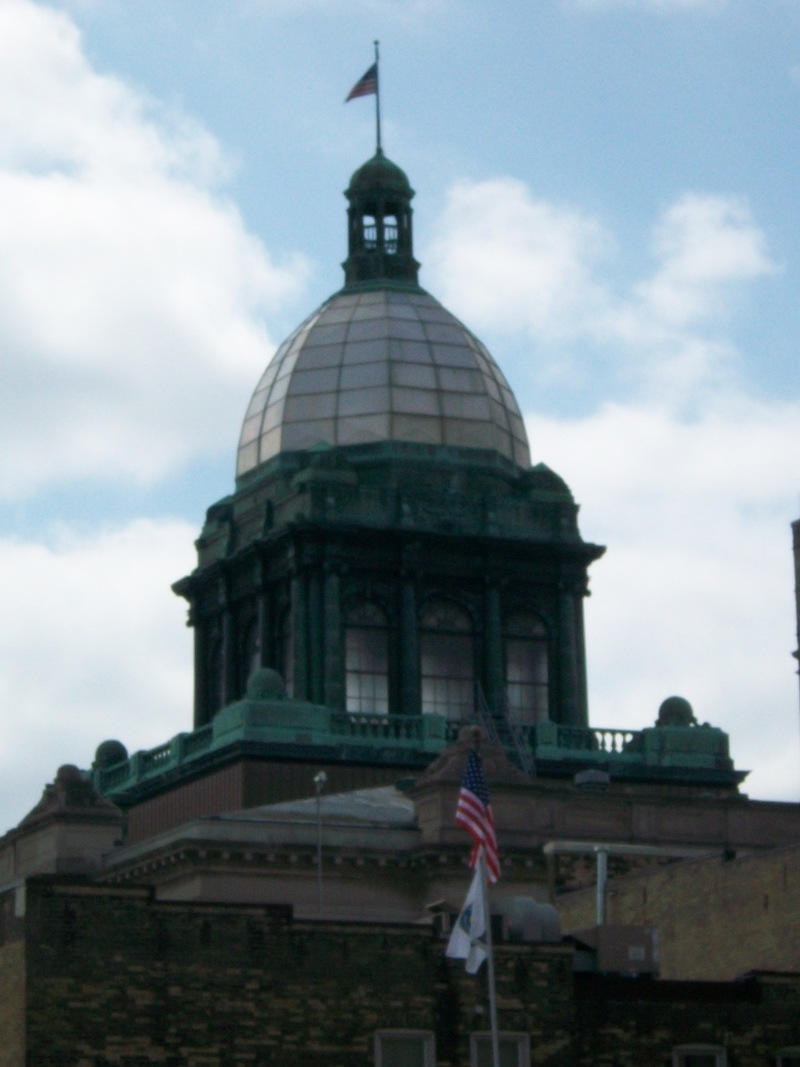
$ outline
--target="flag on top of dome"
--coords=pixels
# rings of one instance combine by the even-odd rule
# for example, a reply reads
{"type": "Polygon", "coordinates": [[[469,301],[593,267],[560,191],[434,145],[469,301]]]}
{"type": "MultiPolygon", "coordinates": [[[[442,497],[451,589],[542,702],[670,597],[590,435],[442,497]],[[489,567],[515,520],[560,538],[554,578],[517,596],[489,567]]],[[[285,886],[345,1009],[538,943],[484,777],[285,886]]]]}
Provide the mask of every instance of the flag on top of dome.
{"type": "Polygon", "coordinates": [[[345,100],[346,103],[353,99],[364,96],[377,94],[378,86],[378,65],[376,61],[353,86],[345,100]]]}

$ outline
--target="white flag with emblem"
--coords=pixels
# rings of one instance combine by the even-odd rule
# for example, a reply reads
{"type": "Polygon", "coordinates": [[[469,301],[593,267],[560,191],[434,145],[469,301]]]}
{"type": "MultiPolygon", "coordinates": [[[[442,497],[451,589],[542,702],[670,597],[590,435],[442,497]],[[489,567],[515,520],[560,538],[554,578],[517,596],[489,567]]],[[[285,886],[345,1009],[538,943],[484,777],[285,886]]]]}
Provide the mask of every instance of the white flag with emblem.
{"type": "Polygon", "coordinates": [[[486,931],[486,914],[482,857],[476,867],[472,882],[463,907],[451,934],[446,951],[446,956],[455,959],[464,959],[466,972],[474,975],[487,957],[485,944],[482,940],[486,931]]]}

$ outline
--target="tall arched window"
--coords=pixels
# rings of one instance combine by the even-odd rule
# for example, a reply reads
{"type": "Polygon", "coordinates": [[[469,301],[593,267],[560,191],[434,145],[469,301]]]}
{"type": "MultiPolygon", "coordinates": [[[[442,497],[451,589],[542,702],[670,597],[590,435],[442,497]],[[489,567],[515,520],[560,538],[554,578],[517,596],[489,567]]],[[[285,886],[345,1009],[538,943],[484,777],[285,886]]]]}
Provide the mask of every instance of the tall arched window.
{"type": "Polygon", "coordinates": [[[389,714],[389,686],[388,627],[386,615],[380,607],[371,602],[364,602],[348,610],[346,618],[345,642],[346,706],[349,712],[389,714]]]}
{"type": "Polygon", "coordinates": [[[474,714],[475,691],[474,638],[471,618],[463,608],[450,600],[430,601],[423,611],[420,636],[421,702],[423,713],[437,713],[454,720],[467,719],[474,714]]]}
{"type": "Polygon", "coordinates": [[[507,618],[505,629],[506,684],[506,701],[510,720],[529,725],[549,718],[548,695],[548,644],[546,627],[539,618],[527,612],[515,612],[507,618]]]}

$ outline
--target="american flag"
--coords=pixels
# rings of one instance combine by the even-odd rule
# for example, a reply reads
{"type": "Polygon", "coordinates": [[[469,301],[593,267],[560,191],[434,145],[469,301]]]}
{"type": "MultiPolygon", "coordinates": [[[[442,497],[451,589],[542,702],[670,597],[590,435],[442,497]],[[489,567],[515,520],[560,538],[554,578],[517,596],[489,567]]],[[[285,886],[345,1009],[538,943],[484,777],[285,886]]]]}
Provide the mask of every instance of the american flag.
{"type": "Polygon", "coordinates": [[[378,86],[378,66],[376,61],[355,84],[344,101],[346,102],[359,97],[376,94],[378,86]]]}
{"type": "Polygon", "coordinates": [[[474,843],[469,865],[474,868],[482,851],[485,855],[488,878],[491,883],[497,882],[500,872],[498,850],[493,817],[488,791],[482,770],[480,758],[475,751],[470,750],[457,805],[455,823],[468,831],[474,843]]]}

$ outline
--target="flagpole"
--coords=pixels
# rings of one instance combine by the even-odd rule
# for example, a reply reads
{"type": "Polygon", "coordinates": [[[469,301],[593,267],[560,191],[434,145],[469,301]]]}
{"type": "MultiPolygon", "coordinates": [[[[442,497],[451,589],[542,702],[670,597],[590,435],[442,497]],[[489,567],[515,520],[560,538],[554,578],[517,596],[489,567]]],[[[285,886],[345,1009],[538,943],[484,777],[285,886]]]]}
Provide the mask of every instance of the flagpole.
{"type": "Polygon", "coordinates": [[[379,62],[379,40],[374,40],[375,54],[376,78],[376,90],[375,94],[376,102],[376,138],[377,154],[382,154],[381,139],[380,99],[379,62]]]}
{"type": "Polygon", "coordinates": [[[489,901],[489,889],[487,869],[484,849],[482,847],[479,860],[483,885],[487,955],[487,973],[489,1000],[492,1053],[493,1067],[500,1067],[499,1039],[498,1030],[492,931],[491,920],[491,911],[489,901]]]}

